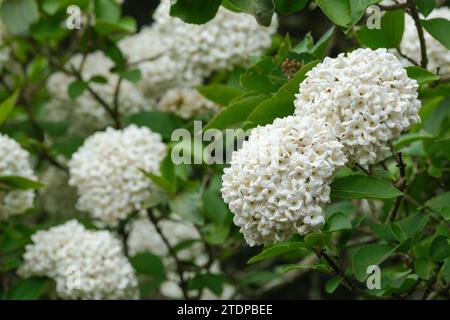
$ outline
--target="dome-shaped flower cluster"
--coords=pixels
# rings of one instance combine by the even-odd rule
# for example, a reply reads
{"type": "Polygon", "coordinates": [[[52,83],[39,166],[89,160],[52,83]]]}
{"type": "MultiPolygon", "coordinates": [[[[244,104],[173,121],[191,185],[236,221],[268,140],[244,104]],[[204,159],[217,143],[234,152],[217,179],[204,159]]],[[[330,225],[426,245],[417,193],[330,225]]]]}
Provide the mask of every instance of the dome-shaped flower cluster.
{"type": "Polygon", "coordinates": [[[229,69],[236,65],[246,62],[248,57],[252,55],[258,55],[271,45],[271,37],[276,31],[278,23],[276,16],[270,27],[264,27],[259,25],[251,15],[233,12],[220,6],[215,18],[203,25],[188,24],[178,18],[170,16],[170,0],[162,0],[154,15],[155,22],[154,27],[159,32],[171,38],[174,45],[175,56],[187,60],[187,65],[193,74],[202,74],[207,77],[213,72],[222,69],[229,69]]]}
{"type": "Polygon", "coordinates": [[[122,130],[117,130],[110,128],[103,132],[97,132],[86,140],[69,162],[70,177],[69,184],[76,187],[80,198],[77,203],[77,208],[82,211],[86,211],[102,225],[109,225],[113,226],[133,212],[145,208],[145,202],[158,190],[144,174],[141,170],[158,174],[161,162],[166,153],[166,147],[160,135],[144,127],[140,128],[132,125],[122,130]]]}
{"type": "MultiPolygon", "coordinates": [[[[69,86],[77,79],[62,72],[56,72],[49,79],[47,85],[49,92],[54,99],[47,106],[47,115],[50,120],[59,121],[71,119],[73,123],[73,132],[79,132],[90,133],[95,130],[100,129],[112,124],[113,120],[99,101],[87,90],[74,101],[69,97],[68,90],[69,86]]],[[[84,81],[88,81],[95,77],[98,79],[106,79],[107,83],[99,83],[92,80],[89,84],[96,93],[112,108],[114,107],[115,92],[119,79],[119,75],[111,72],[110,70],[115,65],[101,50],[87,55],[85,60],[81,54],[77,54],[72,57],[68,63],[69,68],[82,69],[81,74],[84,81]]],[[[119,111],[121,115],[127,115],[150,109],[152,104],[144,98],[136,86],[132,83],[126,80],[122,80],[118,100],[119,111]]]]}
{"type": "Polygon", "coordinates": [[[130,64],[134,64],[138,67],[141,73],[141,78],[138,85],[142,92],[148,97],[160,97],[167,89],[180,86],[195,86],[202,82],[201,74],[189,73],[187,69],[187,62],[184,56],[176,56],[173,48],[177,45],[174,42],[173,35],[161,34],[156,28],[146,27],[136,34],[125,38],[119,42],[119,46],[130,64]]]}
{"type": "MultiPolygon", "coordinates": [[[[36,180],[30,161],[30,155],[14,140],[4,135],[0,135],[0,148],[1,152],[0,161],[0,176],[18,176],[34,180],[36,180]]],[[[7,186],[3,187],[0,183],[0,221],[14,215],[20,214],[32,207],[35,196],[35,192],[32,190],[9,190],[7,186]]]]}
{"type": "Polygon", "coordinates": [[[184,119],[190,119],[196,116],[204,114],[209,112],[210,113],[215,114],[219,109],[217,105],[204,97],[195,89],[180,88],[168,90],[158,103],[158,110],[173,113],[184,119]]]}
{"type": "Polygon", "coordinates": [[[342,151],[342,145],[336,141],[328,125],[319,119],[291,116],[283,119],[276,119],[273,124],[253,129],[248,140],[244,142],[241,149],[233,153],[231,167],[224,169],[223,182],[221,191],[224,200],[235,215],[234,222],[240,229],[249,245],[266,244],[287,239],[295,233],[303,234],[311,230],[318,229],[324,222],[322,208],[329,200],[329,185],[337,168],[344,165],[346,160],[342,151]]]}
{"type": "Polygon", "coordinates": [[[416,81],[409,78],[398,59],[392,54],[383,49],[359,49],[347,54],[341,54],[336,58],[325,58],[323,62],[308,72],[307,77],[300,85],[300,93],[296,95],[295,105],[297,116],[302,117],[309,116],[326,121],[333,133],[344,146],[344,151],[349,161],[358,163],[362,165],[369,165],[385,159],[389,151],[389,141],[399,137],[402,132],[420,121],[418,113],[421,106],[417,91],[419,86],[416,81]]]}
{"type": "Polygon", "coordinates": [[[62,225],[56,226],[44,231],[39,231],[32,236],[32,243],[26,246],[26,251],[23,257],[24,263],[19,270],[19,274],[24,277],[37,276],[45,276],[54,280],[56,284],[56,294],[62,299],[133,299],[138,297],[137,280],[133,269],[124,254],[121,242],[108,231],[96,231],[88,230],[76,220],[71,220],[62,225]]]}

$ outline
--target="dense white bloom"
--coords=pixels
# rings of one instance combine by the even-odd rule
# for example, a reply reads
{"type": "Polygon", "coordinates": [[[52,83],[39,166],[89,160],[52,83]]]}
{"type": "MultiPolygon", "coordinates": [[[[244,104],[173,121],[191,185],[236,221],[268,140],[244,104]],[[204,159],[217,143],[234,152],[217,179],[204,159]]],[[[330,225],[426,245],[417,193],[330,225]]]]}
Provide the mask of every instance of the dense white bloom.
{"type": "MultiPolygon", "coordinates": [[[[68,94],[68,88],[76,79],[61,72],[56,72],[49,79],[47,85],[50,95],[55,99],[47,105],[47,115],[49,119],[55,121],[72,120],[73,124],[73,132],[79,132],[90,133],[95,130],[100,129],[112,124],[112,119],[103,106],[95,99],[91,93],[87,90],[73,102],[68,94]]],[[[109,70],[115,65],[102,51],[97,51],[86,56],[85,61],[82,54],[75,54],[70,60],[68,64],[76,69],[83,65],[81,73],[83,80],[88,81],[95,76],[100,76],[107,80],[107,84],[90,82],[92,89],[111,107],[113,107],[117,84],[120,77],[109,70]]],[[[118,99],[119,113],[122,115],[128,115],[152,108],[152,103],[146,100],[135,85],[124,79],[121,83],[120,92],[118,99]]]]}
{"type": "MultiPolygon", "coordinates": [[[[18,176],[34,180],[36,179],[31,166],[29,153],[23,149],[21,147],[16,141],[4,135],[0,135],[0,176],[18,176]]],[[[34,190],[5,190],[0,186],[0,220],[22,213],[33,206],[33,202],[35,195],[34,190]]]]}
{"type": "Polygon", "coordinates": [[[70,177],[69,184],[76,187],[80,197],[77,203],[77,208],[82,211],[86,211],[102,225],[116,225],[120,220],[125,218],[131,213],[145,208],[145,202],[158,191],[141,170],[158,174],[160,164],[166,153],[166,147],[162,141],[161,136],[144,127],[140,128],[132,125],[122,130],[117,130],[110,128],[103,132],[98,132],[88,138],[73,156],[69,163],[70,177]]]}
{"type": "Polygon", "coordinates": [[[180,88],[168,90],[166,93],[161,99],[158,104],[158,110],[173,113],[184,119],[190,119],[196,116],[209,112],[215,114],[219,109],[216,104],[202,96],[196,89],[180,88]]]}
{"type": "Polygon", "coordinates": [[[46,276],[56,281],[56,292],[59,297],[65,299],[134,299],[138,297],[137,282],[133,269],[124,254],[121,242],[108,231],[96,231],[88,230],[76,220],[71,220],[62,225],[56,226],[44,231],[39,231],[32,236],[32,243],[26,246],[26,251],[23,257],[24,263],[19,270],[19,274],[24,277],[35,276],[46,276]]]}
{"type": "Polygon", "coordinates": [[[271,26],[267,27],[260,26],[252,16],[242,13],[236,13],[220,7],[215,17],[207,23],[202,25],[188,24],[178,18],[170,16],[170,0],[162,0],[154,15],[154,29],[172,39],[176,58],[187,60],[187,66],[191,68],[193,74],[202,74],[207,77],[214,71],[231,68],[235,65],[245,63],[250,55],[259,55],[271,45],[271,37],[276,31],[278,25],[276,16],[271,26]]]}
{"type": "Polygon", "coordinates": [[[306,80],[300,84],[300,93],[296,95],[295,105],[296,109],[296,115],[301,117],[309,116],[326,121],[337,138],[344,146],[344,151],[349,160],[364,165],[376,163],[384,159],[389,154],[389,141],[399,137],[402,132],[420,121],[418,113],[421,106],[417,91],[419,86],[415,80],[409,79],[399,60],[392,54],[383,49],[359,49],[347,54],[341,54],[336,58],[325,58],[323,62],[308,72],[306,80]]]}
{"type": "Polygon", "coordinates": [[[335,140],[329,125],[318,119],[291,116],[283,119],[276,119],[273,124],[253,129],[248,140],[244,142],[241,149],[233,153],[231,167],[224,169],[223,182],[221,191],[224,200],[235,215],[234,222],[240,229],[249,245],[266,244],[287,239],[295,233],[303,234],[311,230],[319,228],[324,222],[322,208],[329,200],[329,185],[336,169],[345,164],[346,160],[341,150],[342,145],[335,140]]]}
{"type": "Polygon", "coordinates": [[[78,212],[75,207],[77,199],[77,194],[76,189],[68,184],[70,175],[62,170],[53,166],[47,166],[39,175],[41,182],[45,184],[45,188],[40,189],[38,199],[45,211],[54,216],[61,216],[65,217],[70,216],[75,216],[78,212]]]}
{"type": "Polygon", "coordinates": [[[189,72],[187,65],[188,61],[182,56],[177,56],[177,52],[173,49],[177,45],[174,41],[173,35],[163,34],[154,28],[146,27],[136,34],[122,39],[119,43],[119,47],[124,53],[129,63],[136,64],[141,73],[141,79],[138,84],[143,93],[147,96],[155,97],[159,97],[168,89],[181,86],[186,87],[196,85],[202,83],[202,75],[189,72]]]}

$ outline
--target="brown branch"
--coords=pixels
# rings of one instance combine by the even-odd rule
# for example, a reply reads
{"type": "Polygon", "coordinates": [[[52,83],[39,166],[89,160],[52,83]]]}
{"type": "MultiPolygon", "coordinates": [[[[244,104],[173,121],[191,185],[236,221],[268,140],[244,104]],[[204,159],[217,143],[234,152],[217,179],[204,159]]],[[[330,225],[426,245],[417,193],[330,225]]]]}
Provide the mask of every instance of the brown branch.
{"type": "MultiPolygon", "coordinates": [[[[397,163],[397,167],[399,168],[400,174],[400,178],[397,185],[398,189],[403,193],[405,190],[407,186],[406,171],[406,166],[404,162],[403,163],[402,153],[396,153],[392,144],[393,143],[390,143],[390,147],[394,158],[397,163]]],[[[389,222],[394,220],[397,214],[401,204],[403,198],[403,194],[396,198],[394,205],[391,209],[385,222],[385,223],[389,223],[389,222]]]]}
{"type": "Polygon", "coordinates": [[[426,45],[423,28],[420,22],[420,18],[419,13],[416,6],[416,1],[414,0],[408,0],[406,4],[408,6],[410,15],[413,19],[418,33],[420,43],[421,53],[421,61],[420,63],[422,68],[426,69],[428,64],[427,50],[426,45]]]}
{"type": "Polygon", "coordinates": [[[174,260],[176,265],[176,267],[180,282],[180,286],[182,290],[185,299],[189,299],[189,296],[187,290],[187,283],[183,273],[183,267],[180,260],[179,260],[176,252],[164,234],[159,226],[159,222],[158,220],[150,209],[147,210],[147,215],[149,219],[153,224],[156,230],[163,241],[167,247],[170,255],[174,260]]]}
{"type": "Polygon", "coordinates": [[[443,262],[439,262],[432,276],[428,282],[424,293],[422,297],[422,300],[426,300],[429,296],[430,295],[437,280],[438,275],[443,265],[443,262]]]}

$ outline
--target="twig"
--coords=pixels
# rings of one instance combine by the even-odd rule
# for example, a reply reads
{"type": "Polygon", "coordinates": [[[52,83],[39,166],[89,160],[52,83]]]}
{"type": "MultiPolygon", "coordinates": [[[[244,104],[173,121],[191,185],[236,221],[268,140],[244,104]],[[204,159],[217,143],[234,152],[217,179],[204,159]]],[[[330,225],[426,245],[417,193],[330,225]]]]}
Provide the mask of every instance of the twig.
{"type": "MultiPolygon", "coordinates": [[[[392,144],[393,143],[390,143],[390,147],[394,158],[397,163],[397,167],[399,168],[400,173],[400,177],[397,188],[403,193],[405,190],[407,186],[406,179],[406,166],[403,161],[402,155],[401,151],[400,153],[396,153],[396,152],[392,144]]],[[[385,223],[387,223],[394,220],[400,207],[403,198],[403,194],[396,198],[394,205],[391,209],[389,213],[385,223]]]]}
{"type": "Polygon", "coordinates": [[[396,50],[398,54],[402,57],[406,59],[414,65],[417,66],[419,66],[419,63],[402,52],[400,48],[397,47],[396,50]]]}
{"type": "Polygon", "coordinates": [[[184,277],[183,268],[180,260],[179,260],[176,252],[164,234],[159,226],[158,221],[158,220],[150,209],[149,210],[148,208],[147,213],[149,219],[153,224],[156,230],[168,249],[169,253],[175,261],[178,275],[179,275],[180,285],[181,288],[185,299],[189,299],[189,296],[187,290],[187,283],[184,277]]]}
{"type": "Polygon", "coordinates": [[[418,34],[420,43],[421,53],[421,61],[420,63],[422,68],[426,69],[428,64],[428,60],[427,53],[426,43],[422,26],[420,22],[420,17],[418,11],[416,7],[416,1],[414,0],[408,0],[407,3],[406,3],[409,9],[409,13],[412,18],[413,18],[418,34]]]}
{"type": "Polygon", "coordinates": [[[437,266],[434,273],[428,282],[424,293],[422,297],[422,300],[426,300],[428,298],[432,291],[433,287],[437,280],[438,275],[443,265],[443,262],[440,262],[437,266]]]}

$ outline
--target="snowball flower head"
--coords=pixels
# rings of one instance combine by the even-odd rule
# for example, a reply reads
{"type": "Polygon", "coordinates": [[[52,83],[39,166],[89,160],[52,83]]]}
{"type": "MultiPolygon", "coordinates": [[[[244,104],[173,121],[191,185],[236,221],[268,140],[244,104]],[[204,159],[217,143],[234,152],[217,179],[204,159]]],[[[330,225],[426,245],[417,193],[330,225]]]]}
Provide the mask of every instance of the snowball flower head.
{"type": "Polygon", "coordinates": [[[241,149],[233,153],[230,167],[224,170],[222,189],[222,197],[234,214],[234,222],[240,229],[249,245],[268,244],[290,238],[295,233],[304,234],[321,226],[324,222],[322,207],[329,201],[329,184],[337,168],[345,164],[346,160],[342,151],[342,145],[336,141],[328,125],[321,120],[305,117],[291,117],[276,119],[273,124],[258,127],[252,130],[248,140],[244,142],[241,149]]]}
{"type": "Polygon", "coordinates": [[[300,85],[300,93],[296,95],[295,105],[296,109],[296,115],[300,117],[310,116],[319,119],[325,119],[333,133],[344,146],[344,151],[349,160],[364,165],[376,163],[386,158],[389,153],[389,141],[398,138],[402,132],[420,121],[419,112],[422,103],[418,99],[418,85],[415,80],[409,79],[399,60],[392,54],[383,49],[359,49],[347,54],[341,54],[336,58],[325,58],[323,62],[307,73],[307,78],[300,85]]]}
{"type": "Polygon", "coordinates": [[[173,113],[184,119],[190,119],[196,116],[209,112],[215,114],[219,109],[216,104],[202,96],[197,90],[185,88],[176,88],[168,91],[161,99],[158,104],[158,109],[161,111],[173,113]]]}
{"type": "Polygon", "coordinates": [[[24,263],[19,270],[19,274],[24,277],[37,276],[46,276],[56,281],[56,294],[62,299],[133,299],[138,297],[137,280],[133,269],[124,254],[121,242],[108,231],[95,231],[87,230],[77,220],[71,220],[63,224],[43,231],[39,231],[32,236],[32,243],[26,246],[26,251],[23,257],[24,263]]]}
{"type": "MultiPolygon", "coordinates": [[[[0,134],[0,148],[1,152],[0,163],[0,176],[19,176],[33,180],[37,179],[33,172],[30,162],[30,155],[14,140],[4,135],[0,134]]],[[[22,213],[33,206],[33,201],[35,197],[35,194],[33,190],[10,190],[0,187],[0,220],[8,219],[8,217],[22,213]]]]}
{"type": "MultiPolygon", "coordinates": [[[[68,96],[68,87],[77,79],[60,72],[56,72],[49,79],[47,85],[50,95],[54,98],[47,106],[47,117],[53,121],[59,121],[71,119],[73,123],[72,131],[88,134],[112,124],[113,120],[100,102],[87,90],[74,101],[68,96]]],[[[114,107],[115,94],[119,79],[118,74],[113,73],[109,70],[114,67],[114,63],[101,51],[97,51],[87,55],[85,61],[82,54],[75,54],[67,64],[77,70],[81,68],[81,75],[84,81],[88,81],[95,77],[104,81],[106,79],[107,83],[91,82],[89,84],[96,93],[112,108],[114,107]]],[[[150,109],[151,105],[142,95],[136,85],[126,80],[122,80],[118,97],[118,110],[121,115],[128,115],[150,109]]]]}
{"type": "Polygon", "coordinates": [[[220,7],[215,17],[210,21],[202,25],[188,24],[176,17],[170,16],[170,0],[162,0],[154,15],[155,22],[154,27],[161,33],[173,39],[175,54],[179,59],[185,59],[192,73],[208,76],[214,71],[231,68],[236,65],[246,62],[247,58],[252,55],[259,55],[271,45],[271,37],[277,30],[277,18],[275,17],[270,27],[261,27],[251,15],[233,12],[227,9],[220,7]]]}
{"type": "Polygon", "coordinates": [[[189,72],[187,65],[187,61],[183,56],[177,56],[175,50],[173,50],[176,46],[173,35],[168,35],[160,32],[155,28],[147,27],[142,29],[139,33],[126,37],[119,42],[119,46],[130,64],[135,64],[141,73],[141,78],[138,84],[140,89],[146,96],[155,97],[159,97],[167,90],[174,87],[183,86],[194,86],[202,83],[202,75],[189,72]]]}
{"type": "Polygon", "coordinates": [[[166,153],[166,147],[160,135],[144,127],[140,128],[132,125],[122,130],[118,130],[110,128],[103,132],[97,132],[86,140],[69,162],[70,179],[69,184],[76,187],[79,195],[77,206],[79,210],[87,212],[102,225],[109,225],[113,226],[133,212],[145,208],[145,202],[159,191],[140,170],[158,174],[160,164],[166,153]]]}

